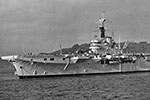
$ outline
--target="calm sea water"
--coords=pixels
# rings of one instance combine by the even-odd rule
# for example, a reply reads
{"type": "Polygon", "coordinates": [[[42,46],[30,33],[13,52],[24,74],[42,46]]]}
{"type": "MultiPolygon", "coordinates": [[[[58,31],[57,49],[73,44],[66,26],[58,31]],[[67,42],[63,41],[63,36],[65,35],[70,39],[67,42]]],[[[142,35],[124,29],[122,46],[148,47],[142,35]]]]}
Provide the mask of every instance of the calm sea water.
{"type": "Polygon", "coordinates": [[[44,78],[32,79],[18,79],[14,74],[14,69],[9,65],[2,65],[6,67],[4,67],[0,66],[0,100],[150,100],[150,73],[143,73],[129,74],[101,75],[83,76],[59,77],[44,78]]]}

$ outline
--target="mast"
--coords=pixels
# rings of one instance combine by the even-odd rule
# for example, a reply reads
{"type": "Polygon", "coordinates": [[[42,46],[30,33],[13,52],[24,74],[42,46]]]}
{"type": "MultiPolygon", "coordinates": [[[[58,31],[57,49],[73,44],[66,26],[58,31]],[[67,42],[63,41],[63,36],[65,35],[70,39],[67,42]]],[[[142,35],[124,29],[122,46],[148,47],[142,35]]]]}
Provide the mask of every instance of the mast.
{"type": "Polygon", "coordinates": [[[104,16],[104,12],[105,13],[103,10],[102,17],[103,18],[99,18],[99,29],[101,33],[101,38],[105,38],[105,30],[104,23],[106,20],[104,16]]]}
{"type": "Polygon", "coordinates": [[[62,47],[60,43],[60,55],[62,55],[62,47]]]}
{"type": "Polygon", "coordinates": [[[121,34],[119,34],[119,50],[121,54],[123,53],[123,49],[121,47],[121,34]]]}

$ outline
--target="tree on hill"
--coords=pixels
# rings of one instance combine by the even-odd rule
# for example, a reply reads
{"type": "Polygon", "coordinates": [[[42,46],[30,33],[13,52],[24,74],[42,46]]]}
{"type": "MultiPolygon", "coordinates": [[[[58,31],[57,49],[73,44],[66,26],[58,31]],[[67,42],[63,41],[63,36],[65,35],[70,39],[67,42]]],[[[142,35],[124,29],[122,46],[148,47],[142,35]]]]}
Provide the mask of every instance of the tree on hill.
{"type": "MultiPolygon", "coordinates": [[[[125,53],[150,53],[150,43],[145,42],[147,41],[143,41],[138,43],[136,42],[129,42],[128,46],[122,51],[125,53]]],[[[89,48],[89,44],[84,44],[78,45],[80,44],[76,44],[71,47],[69,48],[63,48],[62,51],[63,54],[70,54],[75,53],[80,50],[82,50],[84,52],[88,52],[89,48]]],[[[56,51],[49,54],[58,55],[60,54],[60,50],[58,50],[56,51]]],[[[126,42],[123,42],[119,44],[122,46],[124,46],[122,45],[126,42]]]]}

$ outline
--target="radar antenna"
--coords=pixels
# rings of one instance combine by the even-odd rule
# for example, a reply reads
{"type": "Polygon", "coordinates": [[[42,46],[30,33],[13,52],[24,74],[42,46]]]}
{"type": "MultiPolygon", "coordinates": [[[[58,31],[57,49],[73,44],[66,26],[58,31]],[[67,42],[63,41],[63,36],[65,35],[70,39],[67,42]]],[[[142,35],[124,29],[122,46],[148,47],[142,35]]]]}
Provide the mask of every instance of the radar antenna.
{"type": "Polygon", "coordinates": [[[106,20],[104,16],[104,12],[105,13],[103,10],[102,14],[102,18],[99,18],[99,29],[101,33],[101,38],[105,38],[105,30],[104,23],[106,20]]]}

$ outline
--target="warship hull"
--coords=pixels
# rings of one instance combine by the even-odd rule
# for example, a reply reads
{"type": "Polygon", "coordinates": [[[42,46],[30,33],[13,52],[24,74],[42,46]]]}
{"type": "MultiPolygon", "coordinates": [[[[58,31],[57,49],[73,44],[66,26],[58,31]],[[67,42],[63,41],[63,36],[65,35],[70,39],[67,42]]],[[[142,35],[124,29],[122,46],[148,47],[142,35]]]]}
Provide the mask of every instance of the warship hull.
{"type": "Polygon", "coordinates": [[[112,74],[127,73],[144,72],[150,71],[150,67],[149,64],[144,61],[145,60],[141,58],[136,60],[135,62],[119,63],[111,63],[107,64],[103,63],[100,61],[95,60],[88,58],[90,59],[79,59],[74,63],[68,63],[70,64],[59,62],[61,63],[56,63],[38,62],[33,62],[25,60],[17,59],[10,62],[11,63],[13,64],[16,70],[15,73],[20,79],[27,78],[45,77],[52,77],[61,76],[86,75],[103,74],[112,74]]]}

